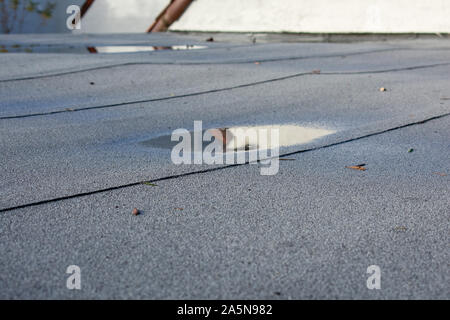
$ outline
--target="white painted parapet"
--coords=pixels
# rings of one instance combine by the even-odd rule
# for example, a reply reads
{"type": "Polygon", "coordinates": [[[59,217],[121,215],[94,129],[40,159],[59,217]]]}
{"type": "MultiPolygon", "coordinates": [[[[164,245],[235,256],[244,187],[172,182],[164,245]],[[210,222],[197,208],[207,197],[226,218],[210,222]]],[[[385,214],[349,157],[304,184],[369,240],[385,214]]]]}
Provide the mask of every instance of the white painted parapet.
{"type": "Polygon", "coordinates": [[[181,19],[172,26],[170,30],[197,31],[261,32],[300,32],[323,33],[450,33],[450,0],[195,0],[191,6],[181,19]]]}

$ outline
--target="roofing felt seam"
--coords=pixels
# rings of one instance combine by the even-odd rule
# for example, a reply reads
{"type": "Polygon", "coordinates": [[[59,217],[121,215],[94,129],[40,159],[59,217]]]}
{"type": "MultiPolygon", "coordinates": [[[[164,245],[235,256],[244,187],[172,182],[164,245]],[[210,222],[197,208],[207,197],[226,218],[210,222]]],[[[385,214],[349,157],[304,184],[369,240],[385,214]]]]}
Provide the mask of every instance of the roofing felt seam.
{"type": "Polygon", "coordinates": [[[62,113],[111,108],[142,103],[153,102],[175,99],[183,98],[232,90],[254,86],[295,78],[308,75],[320,76],[321,75],[351,75],[374,74],[396,72],[416,70],[450,65],[449,61],[444,63],[440,63],[428,65],[415,66],[381,70],[364,71],[342,72],[322,72],[318,73],[313,71],[309,72],[298,73],[281,77],[264,80],[240,85],[197,92],[165,97],[133,101],[111,104],[88,107],[74,108],[38,113],[7,116],[0,117],[0,120],[15,119],[50,115],[62,113]]]}
{"type": "MultiPolygon", "coordinates": [[[[6,208],[0,209],[0,213],[7,212],[19,209],[41,205],[49,203],[61,201],[111,191],[135,186],[147,183],[153,183],[199,174],[208,173],[224,169],[251,164],[247,161],[244,163],[237,163],[214,168],[190,172],[158,178],[157,179],[141,181],[116,186],[87,192],[79,193],[71,195],[44,200],[6,208]]],[[[408,123],[383,130],[363,135],[324,145],[301,150],[287,153],[279,155],[280,158],[297,154],[309,152],[323,149],[351,142],[378,135],[405,128],[416,125],[424,124],[430,121],[439,119],[450,116],[450,113],[446,113],[439,115],[433,116],[422,120],[408,123]]]]}
{"type": "MultiPolygon", "coordinates": [[[[56,73],[31,76],[19,78],[6,79],[0,80],[0,83],[7,82],[22,81],[39,79],[44,78],[62,76],[85,72],[121,67],[140,65],[181,65],[185,66],[210,65],[222,65],[245,64],[255,63],[255,60],[247,60],[243,61],[236,61],[214,62],[130,62],[106,65],[82,69],[67,71],[56,73]]],[[[327,55],[295,56],[283,58],[274,58],[258,59],[258,62],[264,63],[271,62],[288,61],[308,59],[312,59],[329,58],[345,56],[351,56],[376,53],[406,50],[417,51],[417,49],[405,48],[390,48],[386,49],[382,49],[358,52],[343,53],[331,54],[327,55]]]]}

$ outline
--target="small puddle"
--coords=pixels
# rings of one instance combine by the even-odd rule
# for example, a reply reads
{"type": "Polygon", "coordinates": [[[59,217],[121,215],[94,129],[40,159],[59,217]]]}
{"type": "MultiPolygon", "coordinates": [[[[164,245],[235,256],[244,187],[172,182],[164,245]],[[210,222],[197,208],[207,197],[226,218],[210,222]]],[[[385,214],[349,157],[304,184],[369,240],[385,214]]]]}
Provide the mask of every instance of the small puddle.
{"type": "Polygon", "coordinates": [[[190,45],[179,45],[177,46],[107,46],[89,47],[88,50],[91,53],[127,53],[144,52],[159,51],[163,51],[168,50],[168,51],[191,50],[196,50],[208,48],[206,46],[190,45]]]}
{"type": "MultiPolygon", "coordinates": [[[[209,132],[209,135],[222,142],[224,151],[230,151],[259,150],[266,149],[271,149],[277,147],[285,147],[304,144],[325,136],[335,133],[335,131],[326,129],[299,126],[295,125],[270,125],[266,126],[248,126],[224,128],[219,128],[197,131],[201,133],[202,140],[202,151],[207,145],[211,144],[214,139],[208,139],[208,134],[205,138],[205,133],[209,132]],[[270,133],[277,131],[278,138],[270,133]]],[[[171,149],[178,144],[182,140],[171,141],[171,135],[165,135],[141,142],[141,144],[147,147],[166,149],[171,149]]],[[[192,148],[194,144],[194,134],[196,131],[190,131],[192,148]]]]}
{"type": "Polygon", "coordinates": [[[122,46],[104,46],[86,47],[74,46],[52,45],[7,45],[9,46],[0,45],[0,53],[83,53],[100,54],[123,53],[137,53],[141,52],[164,51],[196,50],[208,48],[207,46],[191,45],[161,46],[130,46],[126,45],[122,46]]]}

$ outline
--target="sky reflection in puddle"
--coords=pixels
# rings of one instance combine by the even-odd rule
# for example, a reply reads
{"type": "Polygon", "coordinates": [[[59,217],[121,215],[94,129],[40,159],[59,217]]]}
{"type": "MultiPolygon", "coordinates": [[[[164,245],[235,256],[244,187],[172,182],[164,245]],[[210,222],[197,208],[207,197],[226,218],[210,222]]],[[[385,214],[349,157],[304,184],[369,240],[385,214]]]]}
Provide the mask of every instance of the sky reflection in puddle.
{"type": "MultiPolygon", "coordinates": [[[[327,129],[301,126],[295,125],[267,125],[263,126],[246,126],[211,129],[203,131],[200,136],[204,138],[202,142],[202,150],[214,140],[205,137],[205,133],[209,131],[210,135],[223,143],[223,150],[228,151],[257,150],[264,149],[271,149],[277,147],[286,147],[308,143],[316,139],[335,133],[335,131],[327,129]],[[271,130],[278,130],[278,141],[271,141],[271,130]]],[[[171,149],[178,144],[180,140],[175,141],[171,141],[171,135],[165,135],[141,142],[143,146],[164,149],[171,149]]],[[[191,136],[194,137],[194,132],[191,130],[191,136]]],[[[192,138],[190,143],[194,144],[194,139],[192,138]]]]}
{"type": "Polygon", "coordinates": [[[82,53],[101,54],[124,53],[137,53],[142,52],[165,51],[195,50],[206,49],[206,46],[190,45],[162,46],[133,45],[113,46],[88,46],[90,47],[80,46],[54,45],[20,45],[0,45],[0,53],[82,53]]]}

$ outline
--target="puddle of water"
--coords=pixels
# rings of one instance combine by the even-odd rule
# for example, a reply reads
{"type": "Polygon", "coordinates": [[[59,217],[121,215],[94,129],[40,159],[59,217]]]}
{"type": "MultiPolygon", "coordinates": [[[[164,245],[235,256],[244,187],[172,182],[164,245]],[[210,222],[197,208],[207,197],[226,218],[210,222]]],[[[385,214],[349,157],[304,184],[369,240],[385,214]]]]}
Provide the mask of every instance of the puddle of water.
{"type": "MultiPolygon", "coordinates": [[[[248,126],[224,128],[212,129],[208,130],[211,135],[223,143],[223,150],[228,151],[260,150],[265,149],[272,149],[276,147],[285,147],[304,144],[325,136],[335,133],[335,131],[326,129],[306,127],[295,125],[268,125],[266,126],[248,126]],[[272,139],[271,130],[277,130],[278,134],[278,139],[272,139]],[[266,138],[266,143],[262,142],[266,138]]],[[[171,135],[165,135],[141,142],[143,146],[164,149],[171,149],[180,142],[178,141],[171,141],[171,135]]],[[[207,141],[202,141],[202,150],[211,143],[211,139],[207,141]]],[[[190,132],[192,146],[194,143],[194,133],[190,132]]],[[[204,137],[206,131],[202,131],[201,137],[204,137]]]]}
{"type": "Polygon", "coordinates": [[[142,52],[146,52],[166,50],[171,50],[175,51],[182,50],[196,50],[208,48],[206,46],[186,45],[182,46],[158,46],[160,47],[152,46],[111,46],[95,47],[98,53],[121,53],[142,52]]]}
{"type": "Polygon", "coordinates": [[[168,51],[191,50],[207,49],[207,46],[189,45],[165,46],[104,46],[88,47],[53,45],[28,45],[24,46],[20,45],[0,45],[0,53],[85,53],[98,54],[125,53],[152,52],[153,51],[168,51]]]}

